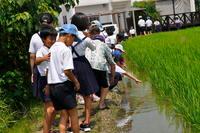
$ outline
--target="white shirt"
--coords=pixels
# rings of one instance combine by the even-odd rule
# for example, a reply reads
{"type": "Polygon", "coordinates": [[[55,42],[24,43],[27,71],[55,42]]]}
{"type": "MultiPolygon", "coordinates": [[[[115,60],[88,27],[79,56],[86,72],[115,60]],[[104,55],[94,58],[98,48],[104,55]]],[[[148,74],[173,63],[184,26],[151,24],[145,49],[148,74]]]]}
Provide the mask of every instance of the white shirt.
{"type": "Polygon", "coordinates": [[[29,53],[31,53],[36,54],[37,50],[41,48],[43,46],[43,42],[38,33],[36,33],[32,36],[29,46],[29,53]]]}
{"type": "Polygon", "coordinates": [[[142,19],[141,18],[138,22],[139,27],[145,27],[145,21],[142,19]]]}
{"type": "Polygon", "coordinates": [[[154,23],[155,26],[159,26],[160,24],[160,22],[156,20],[154,23]]]}
{"type": "MultiPolygon", "coordinates": [[[[48,67],[48,61],[44,61],[42,62],[38,65],[37,66],[39,72],[41,76],[46,76],[47,71],[48,67]]],[[[36,56],[37,57],[42,57],[48,54],[49,52],[49,48],[45,47],[47,46],[43,46],[37,51],[36,56]]]]}
{"type": "Polygon", "coordinates": [[[180,19],[176,19],[175,22],[175,24],[181,24],[181,23],[180,19]]]}
{"type": "Polygon", "coordinates": [[[153,23],[152,20],[148,19],[146,22],[146,26],[149,27],[151,27],[153,23]]]}
{"type": "Polygon", "coordinates": [[[111,35],[113,36],[108,36],[105,40],[105,42],[110,48],[111,44],[116,44],[117,43],[116,36],[117,35],[111,35]]]}
{"type": "Polygon", "coordinates": [[[115,65],[115,72],[117,72],[121,74],[127,73],[126,72],[126,71],[117,65],[115,65]]]}
{"type": "Polygon", "coordinates": [[[51,84],[62,83],[68,80],[68,77],[65,75],[64,70],[70,70],[74,69],[73,63],[73,59],[71,51],[72,50],[63,43],[61,42],[57,42],[53,44],[49,51],[51,53],[49,65],[48,78],[48,83],[51,84]]]}
{"type": "MultiPolygon", "coordinates": [[[[88,48],[92,50],[92,51],[95,50],[95,46],[93,45],[93,41],[89,38],[88,37],[84,40],[79,44],[77,44],[79,45],[75,47],[75,51],[80,55],[78,56],[84,56],[85,54],[86,47],[87,48],[88,48]]],[[[78,36],[80,39],[83,39],[85,36],[82,31],[79,31],[78,36]]],[[[77,57],[75,53],[73,53],[73,58],[76,58],[77,57]]],[[[72,46],[76,45],[77,43],[78,42],[74,42],[72,46]]]]}
{"type": "Polygon", "coordinates": [[[136,30],[134,29],[130,29],[129,32],[129,34],[134,35],[136,32],[136,30]]]}

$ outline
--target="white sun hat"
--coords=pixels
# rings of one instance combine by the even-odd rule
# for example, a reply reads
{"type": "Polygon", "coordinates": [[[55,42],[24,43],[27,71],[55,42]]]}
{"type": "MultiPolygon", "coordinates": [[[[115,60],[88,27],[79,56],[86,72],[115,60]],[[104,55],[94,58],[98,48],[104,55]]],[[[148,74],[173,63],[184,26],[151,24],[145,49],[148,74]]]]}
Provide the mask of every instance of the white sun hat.
{"type": "Polygon", "coordinates": [[[121,44],[117,44],[116,46],[115,44],[115,49],[118,49],[122,51],[123,52],[125,52],[122,45],[121,44]]]}

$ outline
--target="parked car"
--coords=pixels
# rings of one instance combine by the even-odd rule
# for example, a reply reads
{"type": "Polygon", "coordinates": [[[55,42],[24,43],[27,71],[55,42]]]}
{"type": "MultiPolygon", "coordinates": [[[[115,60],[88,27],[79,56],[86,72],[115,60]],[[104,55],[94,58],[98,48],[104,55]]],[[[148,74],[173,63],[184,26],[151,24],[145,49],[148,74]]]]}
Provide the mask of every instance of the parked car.
{"type": "Polygon", "coordinates": [[[115,35],[119,33],[119,29],[117,25],[118,24],[106,24],[102,26],[105,32],[107,28],[108,31],[109,30],[113,30],[115,35]]]}

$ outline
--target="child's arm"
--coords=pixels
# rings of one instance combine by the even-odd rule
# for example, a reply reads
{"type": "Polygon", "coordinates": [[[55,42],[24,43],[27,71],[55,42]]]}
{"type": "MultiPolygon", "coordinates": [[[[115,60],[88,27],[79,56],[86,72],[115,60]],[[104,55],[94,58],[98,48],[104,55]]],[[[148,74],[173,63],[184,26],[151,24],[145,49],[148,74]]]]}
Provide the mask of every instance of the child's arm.
{"type": "Polygon", "coordinates": [[[126,72],[122,74],[128,77],[133,80],[135,80],[135,81],[137,84],[142,82],[142,81],[137,79],[137,78],[126,72]]]}
{"type": "Polygon", "coordinates": [[[78,91],[80,89],[80,85],[77,79],[74,75],[71,70],[64,70],[65,75],[69,78],[69,80],[73,82],[75,86],[76,91],[78,91]]]}
{"type": "Polygon", "coordinates": [[[35,64],[38,65],[44,61],[48,61],[50,58],[50,53],[46,55],[45,55],[42,57],[36,57],[35,64]]]}

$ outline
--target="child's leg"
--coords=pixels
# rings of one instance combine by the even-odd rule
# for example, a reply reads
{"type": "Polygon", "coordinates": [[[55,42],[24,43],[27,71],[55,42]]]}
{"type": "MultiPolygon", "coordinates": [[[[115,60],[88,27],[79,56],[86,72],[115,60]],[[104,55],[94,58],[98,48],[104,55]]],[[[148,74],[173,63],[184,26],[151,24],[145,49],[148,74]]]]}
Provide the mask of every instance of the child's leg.
{"type": "Polygon", "coordinates": [[[45,93],[44,91],[44,99],[46,102],[44,104],[45,120],[44,121],[44,128],[43,132],[45,133],[49,133],[49,130],[50,132],[52,122],[55,116],[55,110],[52,102],[48,100],[50,99],[49,96],[49,87],[47,84],[44,89],[45,93]]]}
{"type": "Polygon", "coordinates": [[[67,112],[69,116],[71,121],[71,125],[73,133],[79,133],[80,130],[78,118],[78,113],[76,108],[71,109],[67,110],[67,112]]]}
{"type": "Polygon", "coordinates": [[[45,105],[45,115],[46,123],[48,127],[48,131],[49,130],[51,129],[51,125],[54,118],[55,118],[55,113],[56,115],[55,110],[53,106],[53,103],[51,102],[46,102],[45,105]]]}
{"type": "Polygon", "coordinates": [[[50,129],[48,125],[48,120],[46,118],[47,114],[45,104],[44,107],[44,116],[43,129],[43,133],[49,133],[50,129]]]}
{"type": "Polygon", "coordinates": [[[91,123],[90,122],[91,109],[92,99],[91,101],[91,96],[90,95],[88,96],[83,96],[85,103],[85,119],[84,123],[87,124],[91,123]]]}
{"type": "Polygon", "coordinates": [[[102,109],[106,107],[105,103],[105,99],[107,95],[108,91],[109,92],[108,88],[101,88],[101,94],[99,104],[99,108],[102,109]]]}
{"type": "Polygon", "coordinates": [[[67,130],[66,125],[68,119],[68,115],[66,110],[62,110],[60,113],[60,120],[59,127],[60,133],[66,133],[66,128],[67,130]]]}

